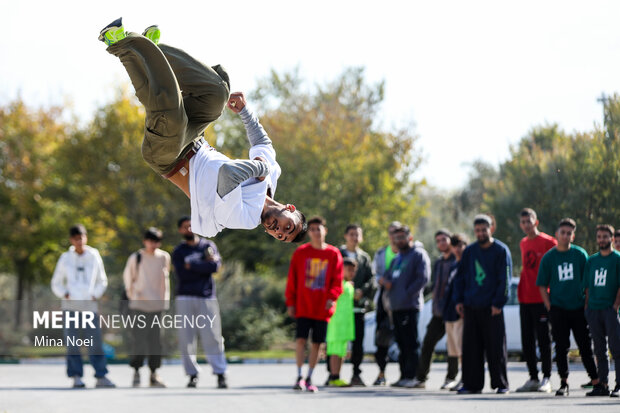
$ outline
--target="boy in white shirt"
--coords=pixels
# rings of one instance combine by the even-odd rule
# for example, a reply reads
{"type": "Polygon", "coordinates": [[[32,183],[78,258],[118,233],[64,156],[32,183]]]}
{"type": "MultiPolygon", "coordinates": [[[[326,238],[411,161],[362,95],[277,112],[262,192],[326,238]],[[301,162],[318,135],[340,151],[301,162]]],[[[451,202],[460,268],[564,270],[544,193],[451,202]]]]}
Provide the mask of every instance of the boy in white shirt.
{"type": "MultiPolygon", "coordinates": [[[[97,300],[103,295],[107,287],[107,278],[101,257],[98,250],[87,245],[87,234],[84,226],[79,224],[71,227],[69,231],[71,246],[68,251],[62,254],[57,263],[51,282],[51,288],[55,295],[62,299],[62,308],[65,312],[65,316],[78,312],[81,319],[82,311],[98,312],[97,300]]],[[[96,387],[101,388],[116,387],[106,376],[108,372],[106,359],[103,352],[101,332],[95,317],[94,327],[79,328],[72,326],[65,328],[65,337],[86,338],[93,337],[93,342],[89,349],[89,360],[95,371],[96,387]]],[[[79,347],[71,344],[74,340],[67,340],[67,375],[74,380],[73,388],[82,388],[86,385],[81,379],[83,375],[83,363],[79,347]]]]}

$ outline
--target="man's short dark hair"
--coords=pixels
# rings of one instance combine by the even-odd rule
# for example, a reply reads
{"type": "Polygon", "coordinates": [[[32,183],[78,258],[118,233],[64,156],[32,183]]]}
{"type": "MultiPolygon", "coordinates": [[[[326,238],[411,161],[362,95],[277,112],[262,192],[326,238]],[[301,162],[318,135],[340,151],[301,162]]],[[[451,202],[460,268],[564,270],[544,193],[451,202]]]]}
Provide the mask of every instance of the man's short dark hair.
{"type": "Polygon", "coordinates": [[[573,219],[569,218],[564,218],[559,222],[558,227],[559,228],[563,226],[567,226],[573,228],[571,229],[576,230],[576,223],[573,219]]]}
{"type": "Polygon", "coordinates": [[[440,235],[443,235],[449,238],[453,235],[452,234],[448,229],[444,228],[437,230],[434,236],[434,238],[435,238],[440,235]]]}
{"type": "Polygon", "coordinates": [[[324,218],[320,216],[314,216],[307,221],[307,225],[308,227],[313,224],[318,224],[324,226],[326,226],[326,222],[324,218]]]}
{"type": "Polygon", "coordinates": [[[392,232],[392,234],[399,232],[403,232],[407,235],[410,235],[410,230],[409,226],[405,225],[400,225],[399,227],[395,227],[392,232]]]}
{"type": "Polygon", "coordinates": [[[537,215],[535,211],[531,208],[523,208],[520,212],[520,217],[533,217],[534,221],[538,220],[537,219],[537,215]]]}
{"type": "Polygon", "coordinates": [[[150,227],[145,231],[144,235],[144,239],[147,240],[151,240],[157,242],[161,242],[163,238],[163,232],[159,229],[155,227],[150,227]]]}
{"type": "Polygon", "coordinates": [[[348,224],[345,229],[344,234],[347,234],[350,230],[355,229],[355,230],[360,229],[360,230],[362,229],[360,225],[356,224],[348,224]]]}
{"type": "Polygon", "coordinates": [[[357,261],[350,257],[344,257],[343,260],[343,265],[346,266],[350,266],[357,267],[357,261]]]}
{"type": "Polygon", "coordinates": [[[87,235],[87,232],[85,227],[81,224],[76,224],[72,226],[71,226],[69,230],[69,237],[73,237],[77,235],[87,235]]]}
{"type": "Polygon", "coordinates": [[[614,237],[614,232],[615,230],[613,226],[609,224],[601,224],[596,226],[596,232],[602,231],[606,231],[609,232],[610,236],[613,237],[614,237]]]}
{"type": "Polygon", "coordinates": [[[493,223],[492,219],[489,215],[483,214],[479,214],[474,217],[474,226],[481,224],[485,224],[491,227],[493,223]]]}
{"type": "Polygon", "coordinates": [[[459,233],[455,234],[453,234],[450,238],[450,243],[451,245],[456,247],[458,244],[462,243],[466,245],[467,245],[469,241],[466,235],[459,233]]]}
{"type": "Polygon", "coordinates": [[[306,222],[306,218],[304,214],[297,210],[296,210],[292,213],[297,216],[301,226],[301,230],[300,231],[295,238],[291,240],[291,242],[296,243],[298,243],[304,240],[306,236],[308,228],[308,223],[306,222]]]}
{"type": "Polygon", "coordinates": [[[191,221],[191,218],[188,216],[182,216],[177,222],[177,228],[180,228],[184,222],[189,221],[191,221]]]}

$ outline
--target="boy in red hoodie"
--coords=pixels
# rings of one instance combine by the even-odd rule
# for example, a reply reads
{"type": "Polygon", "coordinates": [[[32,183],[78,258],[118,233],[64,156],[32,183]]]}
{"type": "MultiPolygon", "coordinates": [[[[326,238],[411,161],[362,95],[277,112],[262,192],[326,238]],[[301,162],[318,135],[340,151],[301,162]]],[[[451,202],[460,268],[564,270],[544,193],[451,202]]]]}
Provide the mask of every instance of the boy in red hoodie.
{"type": "Polygon", "coordinates": [[[325,342],[328,321],[335,311],[335,303],[342,291],[343,269],[343,259],[337,248],[324,242],[327,231],[324,218],[314,217],[308,221],[308,234],[311,241],[296,249],[291,259],[285,295],[288,315],[296,319],[296,349],[297,379],[293,390],[316,392],[318,388],[310,382],[313,371],[317,363],[320,345],[325,342]],[[306,379],[302,379],[302,369],[306,344],[310,331],[312,331],[312,343],[310,351],[308,373],[306,379]]]}

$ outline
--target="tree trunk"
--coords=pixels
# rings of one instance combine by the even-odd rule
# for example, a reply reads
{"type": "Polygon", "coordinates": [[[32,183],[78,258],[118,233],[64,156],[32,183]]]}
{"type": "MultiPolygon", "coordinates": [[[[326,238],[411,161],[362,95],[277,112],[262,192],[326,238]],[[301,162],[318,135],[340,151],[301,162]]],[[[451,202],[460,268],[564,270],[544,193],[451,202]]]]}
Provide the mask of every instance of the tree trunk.
{"type": "Polygon", "coordinates": [[[17,277],[17,285],[16,294],[15,307],[14,328],[17,329],[21,326],[22,307],[22,302],[24,294],[24,287],[25,283],[24,276],[18,268],[17,277]]]}

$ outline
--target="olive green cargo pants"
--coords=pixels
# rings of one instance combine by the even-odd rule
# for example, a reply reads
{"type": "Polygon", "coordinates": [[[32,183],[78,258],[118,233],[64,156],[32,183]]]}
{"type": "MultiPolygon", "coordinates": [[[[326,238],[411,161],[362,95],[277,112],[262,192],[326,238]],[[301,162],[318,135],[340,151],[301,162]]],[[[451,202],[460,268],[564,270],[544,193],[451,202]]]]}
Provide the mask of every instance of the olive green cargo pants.
{"type": "Polygon", "coordinates": [[[135,33],[128,33],[127,37],[107,48],[108,52],[118,57],[126,68],[139,100],[146,109],[145,134],[142,146],[142,156],[149,166],[162,176],[171,171],[178,160],[190,150],[194,141],[199,139],[208,125],[220,117],[229,98],[230,90],[228,75],[220,65],[208,67],[179,49],[162,44],[158,46],[145,37],[135,33]]]}

